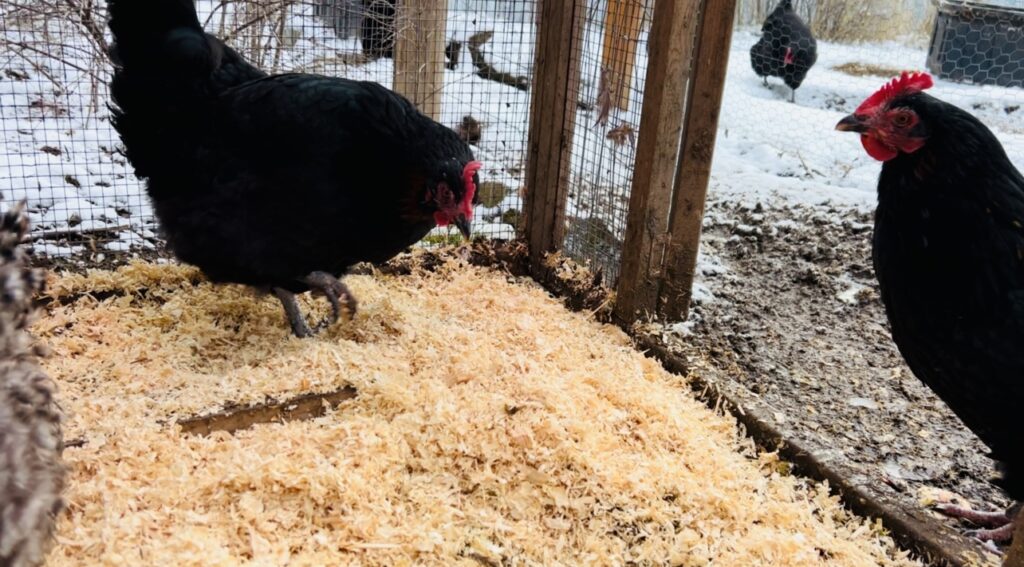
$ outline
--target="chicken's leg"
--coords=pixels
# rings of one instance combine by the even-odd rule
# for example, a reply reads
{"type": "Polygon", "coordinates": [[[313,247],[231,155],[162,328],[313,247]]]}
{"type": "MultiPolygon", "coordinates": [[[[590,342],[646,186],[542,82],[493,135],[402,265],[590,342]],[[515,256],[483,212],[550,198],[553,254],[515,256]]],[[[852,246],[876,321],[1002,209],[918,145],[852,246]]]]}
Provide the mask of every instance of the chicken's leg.
{"type": "Polygon", "coordinates": [[[313,332],[310,328],[300,310],[293,293],[281,288],[274,287],[272,290],[275,296],[281,301],[293,332],[297,337],[302,338],[312,336],[313,332]]]}
{"type": "Polygon", "coordinates": [[[792,89],[791,87],[791,92],[790,101],[791,103],[795,103],[795,89],[792,89]]]}
{"type": "Polygon", "coordinates": [[[955,518],[963,519],[984,529],[970,530],[967,534],[980,540],[1001,543],[1010,541],[1013,537],[1015,522],[1019,520],[1019,512],[1020,504],[1016,504],[1006,511],[998,512],[982,512],[963,507],[952,505],[941,505],[935,508],[942,514],[955,518]]]}
{"type": "Polygon", "coordinates": [[[767,87],[768,85],[768,80],[767,75],[766,75],[762,77],[763,81],[763,86],[767,87]]]}
{"type": "Polygon", "coordinates": [[[341,312],[341,303],[344,303],[351,316],[355,315],[357,308],[357,301],[345,284],[332,275],[325,272],[318,271],[311,273],[301,280],[314,291],[324,294],[331,304],[332,310],[331,316],[324,319],[316,328],[320,330],[334,323],[339,319],[341,312]]]}

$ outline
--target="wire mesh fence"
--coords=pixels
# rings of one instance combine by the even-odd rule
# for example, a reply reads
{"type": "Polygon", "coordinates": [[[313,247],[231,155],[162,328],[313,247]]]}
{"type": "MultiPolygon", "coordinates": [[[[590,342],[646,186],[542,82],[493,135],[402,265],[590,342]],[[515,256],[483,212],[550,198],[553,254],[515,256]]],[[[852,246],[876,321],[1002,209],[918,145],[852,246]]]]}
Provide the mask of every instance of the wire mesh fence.
{"type": "Polygon", "coordinates": [[[577,9],[585,9],[583,37],[576,63],[580,73],[577,112],[574,127],[569,179],[570,184],[566,218],[565,249],[568,254],[603,272],[607,282],[614,284],[619,272],[634,168],[636,147],[647,67],[647,42],[651,21],[653,2],[640,0],[578,0],[577,9]]]}
{"type": "MultiPolygon", "coordinates": [[[[424,111],[461,134],[485,166],[479,192],[482,203],[476,210],[475,232],[487,237],[512,238],[520,215],[529,111],[529,90],[536,32],[536,0],[405,0],[411,10],[396,10],[395,0],[199,0],[195,7],[206,30],[226,41],[252,63],[269,72],[308,72],[379,82],[429,106],[424,111]],[[423,59],[398,54],[407,38],[422,46],[416,34],[434,39],[442,71],[425,76],[422,70],[401,67],[403,61],[423,59]]],[[[159,227],[143,187],[121,153],[119,139],[109,122],[107,85],[112,71],[107,51],[106,9],[102,0],[8,0],[0,6],[0,181],[4,201],[27,199],[33,224],[32,239],[38,255],[84,257],[87,262],[128,253],[160,253],[159,227]]],[[[456,234],[440,228],[423,240],[428,245],[455,239],[456,234]]]]}
{"type": "Polygon", "coordinates": [[[996,133],[1013,161],[1024,167],[1024,92],[1021,77],[1024,61],[1024,3],[1019,0],[989,0],[978,2],[916,0],[847,2],[839,0],[741,0],[738,9],[716,147],[711,194],[718,199],[783,196],[791,202],[846,202],[872,207],[879,165],[865,153],[856,137],[833,134],[834,124],[887,81],[904,70],[931,72],[937,83],[928,93],[971,112],[996,133]]]}
{"type": "MultiPolygon", "coordinates": [[[[1021,0],[947,1],[741,0],[738,5],[714,161],[712,198],[748,195],[750,186],[821,202],[837,198],[829,188],[851,189],[851,196],[873,190],[877,167],[850,136],[821,143],[837,121],[886,80],[905,69],[930,70],[939,81],[932,93],[975,114],[994,131],[1018,165],[1024,155],[1024,111],[1020,110],[1024,80],[1024,5],[1021,0]]],[[[375,81],[413,98],[422,110],[461,133],[484,164],[475,231],[486,237],[512,238],[520,227],[538,11],[537,0],[403,0],[400,9],[393,0],[199,0],[196,8],[206,29],[229,43],[253,63],[271,72],[299,71],[375,81]],[[439,65],[423,65],[424,53],[403,53],[412,45],[423,50],[424,38],[433,38],[429,56],[439,65]]],[[[158,226],[142,185],[122,156],[118,137],[109,124],[107,84],[110,77],[105,7],[101,0],[11,0],[0,6],[0,184],[5,200],[28,199],[36,252],[46,256],[84,255],[94,259],[114,253],[160,253],[158,226]]],[[[613,286],[619,273],[647,68],[653,0],[574,0],[583,17],[580,48],[573,57],[580,76],[573,123],[564,248],[569,255],[600,269],[613,286]]],[[[445,227],[429,234],[424,245],[457,241],[459,236],[445,227]]]]}

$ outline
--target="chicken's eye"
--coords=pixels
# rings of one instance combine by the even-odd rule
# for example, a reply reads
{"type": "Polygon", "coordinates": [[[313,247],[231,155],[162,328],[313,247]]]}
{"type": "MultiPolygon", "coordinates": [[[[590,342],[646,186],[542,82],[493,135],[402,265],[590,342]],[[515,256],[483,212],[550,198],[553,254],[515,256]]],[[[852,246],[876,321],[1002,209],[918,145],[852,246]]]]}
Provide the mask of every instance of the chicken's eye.
{"type": "Polygon", "coordinates": [[[895,115],[893,119],[893,123],[898,127],[905,127],[910,124],[911,118],[909,114],[904,113],[900,113],[895,115]]]}

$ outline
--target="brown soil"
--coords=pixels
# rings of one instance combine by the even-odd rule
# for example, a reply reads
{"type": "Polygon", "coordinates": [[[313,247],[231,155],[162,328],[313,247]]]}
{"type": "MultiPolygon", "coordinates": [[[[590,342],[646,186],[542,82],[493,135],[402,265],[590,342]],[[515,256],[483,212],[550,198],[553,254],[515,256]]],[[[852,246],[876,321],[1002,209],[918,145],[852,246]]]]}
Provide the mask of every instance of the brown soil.
{"type": "Polygon", "coordinates": [[[962,531],[955,521],[925,510],[929,494],[941,498],[963,497],[977,509],[1003,509],[1008,503],[1003,493],[987,482],[994,472],[985,447],[906,367],[891,340],[870,259],[871,214],[827,207],[753,207],[717,201],[709,205],[701,251],[720,260],[726,270],[697,276],[716,296],[695,305],[690,329],[655,327],[650,330],[675,352],[710,361],[713,368],[699,370],[727,395],[774,421],[778,430],[873,497],[890,502],[924,520],[962,531]]]}

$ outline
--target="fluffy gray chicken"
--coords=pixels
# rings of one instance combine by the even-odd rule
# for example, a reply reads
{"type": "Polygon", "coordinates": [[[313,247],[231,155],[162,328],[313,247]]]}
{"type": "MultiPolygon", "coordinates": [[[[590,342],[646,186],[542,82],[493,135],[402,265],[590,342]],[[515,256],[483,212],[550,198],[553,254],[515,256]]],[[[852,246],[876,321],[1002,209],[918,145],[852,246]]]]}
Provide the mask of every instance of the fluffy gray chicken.
{"type": "Polygon", "coordinates": [[[29,226],[23,201],[0,216],[0,567],[29,567],[42,564],[51,543],[56,515],[63,509],[62,491],[65,481],[65,471],[61,458],[63,447],[60,412],[55,399],[55,384],[35,362],[42,348],[35,344],[27,329],[33,315],[33,295],[44,288],[43,272],[27,266],[24,252],[19,245],[29,226]]]}

